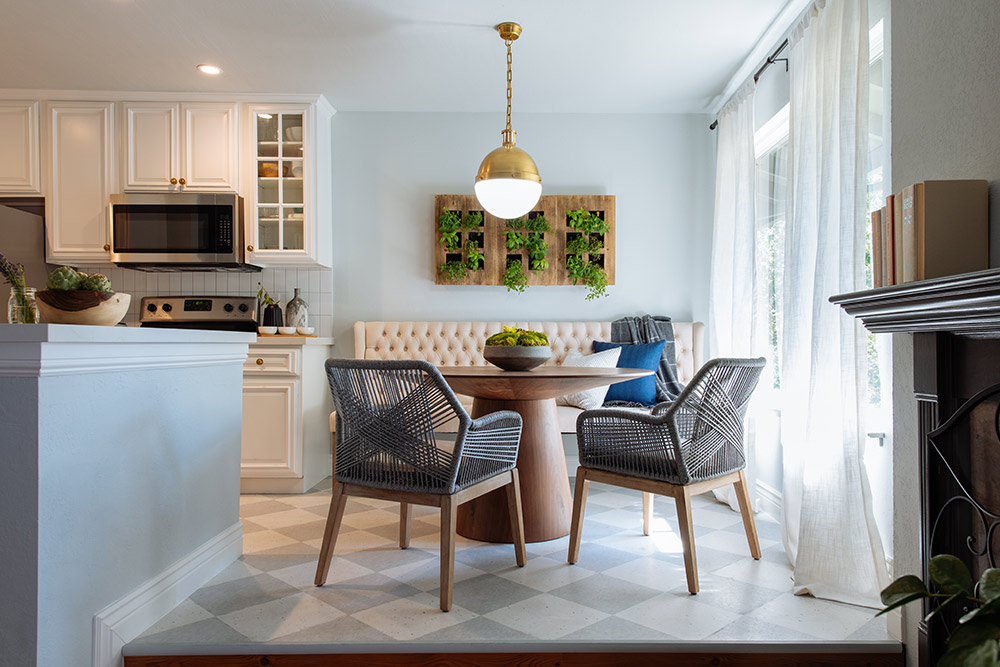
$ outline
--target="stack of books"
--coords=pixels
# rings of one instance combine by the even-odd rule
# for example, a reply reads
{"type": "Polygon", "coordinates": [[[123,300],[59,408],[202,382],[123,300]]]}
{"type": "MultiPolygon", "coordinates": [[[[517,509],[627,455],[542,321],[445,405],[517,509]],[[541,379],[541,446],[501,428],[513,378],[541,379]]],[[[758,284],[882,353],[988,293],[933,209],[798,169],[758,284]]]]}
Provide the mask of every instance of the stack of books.
{"type": "Polygon", "coordinates": [[[885,207],[872,212],[873,266],[874,288],[989,269],[988,244],[988,182],[984,180],[935,180],[917,183],[887,197],[885,207]]]}

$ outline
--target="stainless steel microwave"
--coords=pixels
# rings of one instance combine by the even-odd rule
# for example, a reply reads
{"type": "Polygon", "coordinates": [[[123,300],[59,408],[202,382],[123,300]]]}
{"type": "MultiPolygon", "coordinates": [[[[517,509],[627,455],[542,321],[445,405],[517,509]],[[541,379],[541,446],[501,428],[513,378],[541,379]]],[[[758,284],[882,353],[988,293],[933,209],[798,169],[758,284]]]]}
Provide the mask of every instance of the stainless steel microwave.
{"type": "Polygon", "coordinates": [[[228,193],[164,193],[113,195],[110,200],[109,214],[110,218],[111,261],[119,266],[149,270],[261,270],[246,262],[244,235],[244,206],[242,197],[228,193]]]}

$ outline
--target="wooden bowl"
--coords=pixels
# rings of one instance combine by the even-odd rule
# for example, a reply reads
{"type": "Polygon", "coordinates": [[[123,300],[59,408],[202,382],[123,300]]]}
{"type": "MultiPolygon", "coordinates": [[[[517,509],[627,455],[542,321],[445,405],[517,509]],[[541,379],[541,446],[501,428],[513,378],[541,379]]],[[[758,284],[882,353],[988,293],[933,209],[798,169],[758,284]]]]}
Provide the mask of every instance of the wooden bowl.
{"type": "Polygon", "coordinates": [[[551,348],[547,346],[525,346],[513,345],[509,346],[497,345],[485,345],[484,350],[484,358],[492,364],[506,371],[527,371],[541,365],[551,357],[551,348]]]}
{"type": "Polygon", "coordinates": [[[119,323],[127,312],[131,298],[131,294],[102,292],[86,290],[44,290],[36,293],[36,303],[45,322],[53,324],[79,324],[113,326],[119,323]]]}

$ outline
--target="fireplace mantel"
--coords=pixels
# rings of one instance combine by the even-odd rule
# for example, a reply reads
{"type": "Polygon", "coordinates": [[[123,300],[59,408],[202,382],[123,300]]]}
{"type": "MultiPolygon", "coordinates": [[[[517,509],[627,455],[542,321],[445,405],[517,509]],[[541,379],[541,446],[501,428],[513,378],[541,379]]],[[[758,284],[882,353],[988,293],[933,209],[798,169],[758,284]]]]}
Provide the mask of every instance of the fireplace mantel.
{"type": "Polygon", "coordinates": [[[945,332],[972,337],[1000,338],[1000,268],[892,286],[833,296],[829,301],[842,307],[849,315],[860,318],[867,329],[875,333],[945,332]]]}
{"type": "MultiPolygon", "coordinates": [[[[913,333],[913,384],[916,403],[920,482],[920,559],[926,580],[930,555],[950,553],[959,557],[970,567],[976,580],[985,568],[1000,565],[1000,541],[991,538],[1000,534],[1000,496],[995,483],[995,471],[1000,468],[1000,442],[997,435],[1000,418],[1000,269],[983,271],[834,296],[829,300],[860,320],[873,333],[913,333]]],[[[918,625],[920,667],[929,667],[940,657],[950,628],[954,628],[961,611],[947,610],[929,621],[921,620],[918,625]]],[[[932,610],[928,601],[924,600],[922,617],[932,610]]]]}

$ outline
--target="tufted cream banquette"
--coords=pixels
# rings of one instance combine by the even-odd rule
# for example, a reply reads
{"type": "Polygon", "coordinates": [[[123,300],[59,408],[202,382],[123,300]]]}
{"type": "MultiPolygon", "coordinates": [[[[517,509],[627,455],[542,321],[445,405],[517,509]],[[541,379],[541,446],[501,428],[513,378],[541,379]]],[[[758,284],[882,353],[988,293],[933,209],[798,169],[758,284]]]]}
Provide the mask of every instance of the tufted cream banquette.
{"type": "MultiPolygon", "coordinates": [[[[547,364],[559,365],[571,349],[585,355],[593,353],[592,341],[597,340],[610,341],[611,322],[571,322],[425,322],[359,321],[354,324],[355,357],[359,359],[423,359],[440,366],[460,366],[487,365],[483,353],[486,338],[507,325],[547,333],[554,354],[547,364]]],[[[676,360],[679,380],[686,385],[704,362],[704,325],[699,322],[674,322],[676,360]]],[[[574,433],[579,409],[571,406],[558,406],[560,426],[563,433],[574,433]]],[[[471,408],[472,398],[459,396],[467,408],[471,408]]]]}

